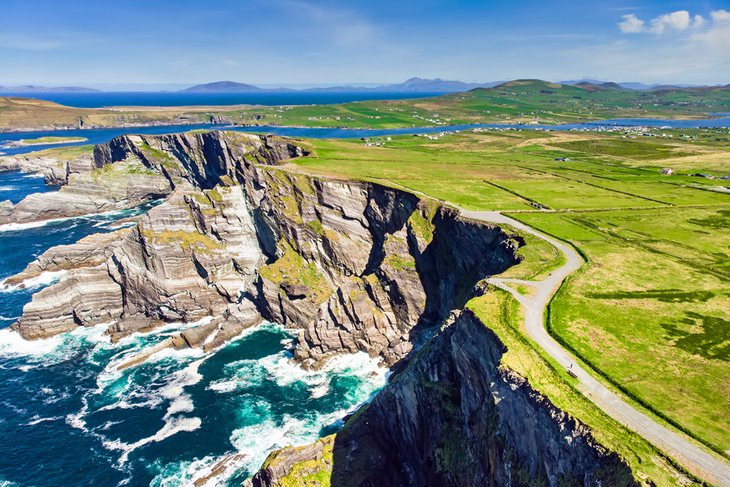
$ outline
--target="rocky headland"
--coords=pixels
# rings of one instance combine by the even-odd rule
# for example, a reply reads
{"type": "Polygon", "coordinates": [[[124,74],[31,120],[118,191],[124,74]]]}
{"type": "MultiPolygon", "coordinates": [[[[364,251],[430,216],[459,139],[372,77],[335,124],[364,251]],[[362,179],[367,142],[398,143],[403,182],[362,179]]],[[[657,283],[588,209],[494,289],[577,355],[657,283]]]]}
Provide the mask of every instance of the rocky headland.
{"type": "Polygon", "coordinates": [[[518,263],[517,251],[523,240],[495,226],[463,219],[456,210],[396,189],[372,183],[309,177],[280,166],[309,152],[305,144],[284,138],[214,132],[159,136],[123,136],[96,147],[93,159],[67,163],[62,175],[49,178],[63,186],[59,192],[32,196],[20,203],[0,208],[0,223],[19,223],[128,208],[155,200],[162,200],[131,226],[112,233],[88,236],[75,244],[52,248],[4,284],[18,285],[45,272],[59,272],[60,281],[36,293],[13,328],[26,339],[46,338],[78,327],[105,325],[114,339],[171,322],[200,323],[171,338],[164,346],[215,348],[264,319],[299,331],[293,358],[305,367],[319,367],[336,354],[362,351],[379,358],[396,372],[387,387],[348,421],[344,429],[328,442],[278,452],[251,481],[255,485],[286,485],[285,478],[302,466],[325,462],[334,485],[631,485],[634,480],[625,462],[593,440],[587,428],[552,405],[519,376],[499,364],[505,345],[470,312],[461,312],[468,299],[487,290],[483,280],[518,263]]]}

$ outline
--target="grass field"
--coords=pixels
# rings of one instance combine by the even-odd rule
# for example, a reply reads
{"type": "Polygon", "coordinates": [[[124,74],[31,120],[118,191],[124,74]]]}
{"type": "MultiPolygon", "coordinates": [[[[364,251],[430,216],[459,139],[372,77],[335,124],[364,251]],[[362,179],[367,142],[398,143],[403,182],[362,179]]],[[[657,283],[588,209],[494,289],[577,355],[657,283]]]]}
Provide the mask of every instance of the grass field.
{"type": "Polygon", "coordinates": [[[614,118],[704,118],[707,113],[727,112],[730,107],[730,89],[684,89],[643,92],[562,85],[536,80],[516,80],[491,88],[481,88],[466,92],[421,99],[358,102],[337,105],[286,107],[259,107],[227,112],[226,116],[234,120],[252,123],[287,125],[342,127],[374,127],[381,128],[495,122],[501,123],[532,122],[547,124],[614,118]]]}
{"type": "Polygon", "coordinates": [[[574,243],[591,259],[590,265],[574,277],[551,304],[551,332],[612,382],[674,424],[692,433],[718,451],[730,452],[730,428],[725,420],[730,414],[730,322],[727,312],[730,304],[730,206],[704,209],[691,208],[596,212],[580,214],[549,214],[525,213],[512,216],[539,229],[574,243]]]}
{"type": "Polygon", "coordinates": [[[549,398],[558,408],[579,419],[590,427],[597,440],[620,454],[631,467],[637,477],[641,479],[650,479],[657,485],[698,485],[676,469],[671,463],[643,439],[627,430],[621,425],[607,416],[591,402],[570,386],[576,382],[564,369],[556,364],[533,343],[525,337],[525,333],[521,328],[522,319],[519,304],[507,292],[494,288],[491,292],[470,301],[467,305],[499,338],[506,346],[508,350],[502,359],[502,365],[529,379],[531,387],[549,398]]]}
{"type": "Polygon", "coordinates": [[[69,143],[79,142],[83,142],[88,140],[82,137],[61,137],[47,136],[31,139],[21,139],[21,143],[25,145],[47,145],[69,143]]]}
{"type": "Polygon", "coordinates": [[[710,112],[730,112],[730,88],[700,89],[694,88],[652,91],[638,91],[562,85],[536,80],[516,80],[493,88],[477,89],[468,92],[418,99],[356,102],[331,105],[205,107],[121,107],[113,109],[79,109],[34,99],[0,97],[0,130],[24,127],[57,126],[77,126],[82,119],[86,126],[109,126],[126,124],[203,122],[209,120],[210,116],[223,117],[226,121],[239,124],[369,128],[415,127],[476,123],[533,123],[550,124],[616,118],[706,118],[710,112]]]}
{"type": "MultiPolygon", "coordinates": [[[[657,130],[654,137],[630,138],[621,133],[465,132],[431,140],[420,137],[395,137],[383,147],[365,147],[362,141],[311,141],[316,154],[295,161],[301,169],[320,174],[380,181],[416,191],[472,209],[504,210],[517,219],[574,244],[591,262],[566,284],[551,305],[551,333],[629,397],[717,451],[730,453],[730,427],[725,419],[730,415],[730,244],[730,194],[714,191],[730,185],[730,181],[693,176],[698,173],[717,176],[730,174],[728,129],[667,132],[657,130]],[[664,167],[675,168],[672,176],[660,173],[664,167]],[[554,211],[536,211],[536,204],[554,211]]],[[[534,278],[555,266],[558,256],[545,244],[528,239],[523,263],[508,271],[507,277],[534,278]]]]}

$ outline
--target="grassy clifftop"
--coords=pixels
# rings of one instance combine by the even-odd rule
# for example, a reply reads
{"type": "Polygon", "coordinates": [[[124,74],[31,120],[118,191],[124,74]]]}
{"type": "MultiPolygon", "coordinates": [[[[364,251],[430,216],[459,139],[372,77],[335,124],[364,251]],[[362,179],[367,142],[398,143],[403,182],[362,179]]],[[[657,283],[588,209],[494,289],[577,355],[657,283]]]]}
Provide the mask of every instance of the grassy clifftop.
{"type": "MultiPolygon", "coordinates": [[[[658,415],[719,452],[730,452],[730,430],[722,419],[730,410],[728,373],[730,338],[726,309],[730,306],[730,273],[727,240],[730,206],[729,182],[719,177],[730,174],[727,152],[730,146],[727,130],[656,130],[651,137],[629,133],[569,133],[495,130],[447,135],[435,140],[419,137],[394,137],[383,146],[367,146],[355,141],[315,141],[314,155],[295,161],[309,172],[388,182],[472,209],[509,211],[512,217],[576,245],[592,262],[566,285],[551,305],[551,333],[614,385],[658,415]],[[673,168],[674,174],[662,174],[663,168],[673,168]],[[534,204],[551,211],[536,210],[534,204]]],[[[548,272],[556,257],[551,247],[530,242],[523,250],[524,262],[510,270],[507,277],[528,278],[548,272]]]]}

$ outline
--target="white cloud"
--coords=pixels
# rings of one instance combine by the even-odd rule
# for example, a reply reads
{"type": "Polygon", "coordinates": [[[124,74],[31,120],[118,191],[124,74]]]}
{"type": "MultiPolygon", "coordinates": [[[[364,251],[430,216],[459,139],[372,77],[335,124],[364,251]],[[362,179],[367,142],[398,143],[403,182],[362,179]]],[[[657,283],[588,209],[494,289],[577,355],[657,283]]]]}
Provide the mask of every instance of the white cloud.
{"type": "Polygon", "coordinates": [[[730,23],[730,12],[722,9],[714,11],[710,12],[710,15],[714,23],[730,23]]]}
{"type": "Polygon", "coordinates": [[[624,33],[638,33],[642,32],[644,28],[645,22],[633,14],[627,14],[622,17],[624,20],[618,24],[620,29],[624,33]]]}
{"type": "Polygon", "coordinates": [[[625,14],[617,27],[625,34],[634,34],[652,35],[653,39],[641,38],[640,50],[638,44],[626,38],[612,45],[602,46],[594,50],[596,58],[609,65],[616,63],[636,77],[671,82],[678,79],[707,81],[711,72],[717,81],[724,81],[730,61],[730,10],[713,10],[708,15],[692,14],[684,9],[648,19],[643,19],[632,14],[625,14]],[[604,51],[598,56],[599,50],[604,51]]]}
{"type": "Polygon", "coordinates": [[[664,14],[651,20],[650,26],[648,30],[656,34],[662,34],[668,29],[673,29],[679,31],[686,30],[690,25],[691,21],[689,12],[685,10],[680,11],[676,11],[668,14],[664,14]]]}
{"type": "MultiPolygon", "coordinates": [[[[623,21],[618,23],[620,30],[624,33],[634,34],[639,33],[653,33],[659,35],[672,31],[677,32],[682,32],[689,29],[696,30],[701,29],[706,23],[704,17],[698,14],[692,17],[688,11],[684,10],[679,10],[656,17],[647,22],[633,14],[622,15],[623,21]]],[[[710,12],[714,22],[721,21],[718,19],[725,19],[730,23],[730,12],[722,10],[710,12]]]]}
{"type": "Polygon", "coordinates": [[[707,51],[716,53],[730,63],[730,12],[723,10],[710,12],[712,22],[709,27],[693,34],[690,38],[690,40],[701,45],[707,51]]]}

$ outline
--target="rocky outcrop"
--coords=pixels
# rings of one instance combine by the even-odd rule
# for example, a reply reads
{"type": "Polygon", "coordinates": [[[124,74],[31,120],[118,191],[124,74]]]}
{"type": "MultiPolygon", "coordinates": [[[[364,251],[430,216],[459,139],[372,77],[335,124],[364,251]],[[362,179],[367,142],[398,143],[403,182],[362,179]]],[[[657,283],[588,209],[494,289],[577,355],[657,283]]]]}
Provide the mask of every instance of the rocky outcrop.
{"type": "Polygon", "coordinates": [[[13,170],[31,173],[40,173],[44,175],[45,182],[48,184],[61,186],[67,184],[69,177],[73,174],[82,174],[87,173],[94,169],[94,162],[91,155],[80,155],[72,157],[54,156],[39,156],[33,153],[21,155],[0,157],[0,171],[9,171],[13,170]]]}
{"type": "Polygon", "coordinates": [[[146,137],[121,137],[95,150],[95,164],[103,173],[116,174],[133,164],[166,180],[172,193],[121,238],[110,242],[102,251],[88,252],[88,239],[62,251],[71,260],[62,263],[51,249],[15,280],[47,270],[70,269],[67,279],[36,294],[15,327],[27,338],[38,338],[83,325],[114,321],[109,331],[116,337],[163,322],[194,322],[207,316],[242,315],[250,322],[250,308],[253,303],[263,318],[301,330],[295,357],[306,366],[317,366],[335,353],[364,351],[392,365],[407,355],[423,333],[441,322],[452,309],[462,308],[477,282],[514,264],[517,243],[497,227],[461,220],[456,212],[404,192],[370,183],[323,180],[283,171],[270,167],[305,152],[282,139],[238,134],[213,133],[146,137]],[[98,285],[103,294],[86,292],[86,283],[98,285]]]}
{"type": "Polygon", "coordinates": [[[255,211],[271,242],[261,247],[274,260],[260,269],[256,294],[266,319],[303,328],[295,356],[305,364],[316,365],[334,353],[364,351],[373,356],[381,356],[390,366],[409,353],[420,332],[442,322],[451,310],[461,308],[479,280],[502,271],[515,263],[516,242],[498,228],[461,220],[456,211],[423,201],[408,193],[369,183],[326,181],[278,171],[255,169],[246,183],[247,193],[253,196],[255,211]]]}
{"type": "Polygon", "coordinates": [[[249,213],[239,207],[245,204],[242,193],[230,189],[219,194],[204,208],[205,193],[176,192],[163,204],[150,210],[134,228],[124,229],[109,235],[88,237],[73,245],[48,250],[22,273],[6,284],[33,277],[44,271],[69,271],[63,280],[35,294],[15,327],[26,338],[41,338],[81,326],[113,322],[109,330],[114,337],[153,327],[159,323],[176,321],[195,322],[211,315],[224,320],[239,330],[260,320],[253,305],[244,303],[240,296],[241,287],[252,278],[260,259],[255,236],[251,233],[253,226],[240,219],[249,213]],[[213,203],[218,210],[211,211],[202,225],[203,209],[213,210],[213,203]]]}
{"type": "Polygon", "coordinates": [[[234,181],[240,181],[246,168],[254,164],[276,165],[288,159],[307,154],[305,150],[284,138],[230,132],[223,134],[219,132],[198,134],[181,134],[154,136],[126,136],[115,138],[107,144],[97,145],[94,151],[94,158],[97,168],[131,159],[140,160],[146,168],[164,176],[169,180],[173,188],[185,183],[190,186],[202,189],[210,189],[220,184],[229,185],[234,181]]]}
{"type": "Polygon", "coordinates": [[[257,474],[253,478],[245,480],[242,487],[259,487],[263,486],[280,487],[294,485],[305,487],[314,487],[321,486],[323,479],[329,479],[333,466],[333,454],[334,434],[308,445],[293,447],[286,447],[271,454],[257,474]]]}
{"type": "Polygon", "coordinates": [[[31,194],[12,207],[10,211],[0,213],[0,224],[15,223],[25,223],[37,221],[78,216],[132,208],[146,202],[166,196],[172,191],[168,180],[161,175],[147,169],[134,159],[130,158],[117,164],[78,173],[66,173],[65,183],[59,191],[53,192],[31,194]]]}
{"type": "MultiPolygon", "coordinates": [[[[421,486],[428,485],[479,486],[570,485],[595,486],[602,485],[621,486],[636,485],[630,469],[617,455],[605,449],[593,439],[587,427],[558,409],[545,397],[533,390],[528,382],[499,363],[506,350],[498,338],[469,311],[465,311],[426,345],[394,379],[366,406],[352,417],[334,439],[330,484],[340,486],[421,486]]],[[[288,455],[286,451],[276,453],[275,469],[263,468],[250,482],[256,487],[279,485],[280,477],[299,465],[316,460],[318,448],[311,448],[312,455],[288,455]]]]}
{"type": "Polygon", "coordinates": [[[29,264],[24,271],[8,278],[3,281],[4,285],[24,287],[24,281],[36,278],[47,272],[56,273],[86,267],[95,267],[104,263],[110,256],[116,247],[120,245],[131,229],[124,229],[104,234],[94,234],[86,237],[73,244],[56,246],[45,252],[34,261],[29,264]]]}

